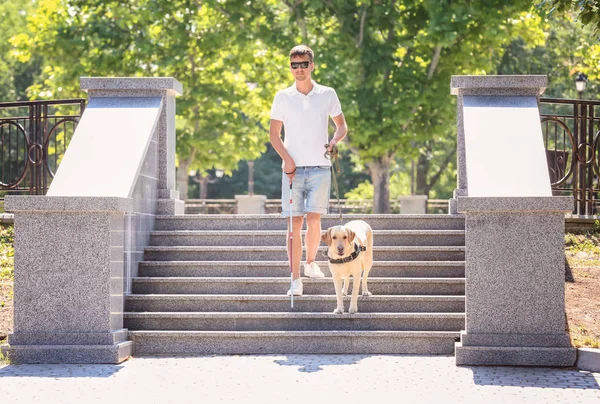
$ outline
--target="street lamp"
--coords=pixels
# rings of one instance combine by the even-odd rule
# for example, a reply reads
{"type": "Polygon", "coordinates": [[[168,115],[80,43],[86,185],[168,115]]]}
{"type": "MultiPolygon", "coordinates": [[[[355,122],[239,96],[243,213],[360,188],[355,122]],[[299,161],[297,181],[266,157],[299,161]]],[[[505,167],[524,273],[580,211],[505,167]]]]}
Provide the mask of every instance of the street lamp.
{"type": "Polygon", "coordinates": [[[582,95],[585,90],[587,81],[587,76],[583,73],[578,73],[576,78],[575,81],[576,88],[578,92],[579,96],[579,99],[582,99],[582,95]]]}

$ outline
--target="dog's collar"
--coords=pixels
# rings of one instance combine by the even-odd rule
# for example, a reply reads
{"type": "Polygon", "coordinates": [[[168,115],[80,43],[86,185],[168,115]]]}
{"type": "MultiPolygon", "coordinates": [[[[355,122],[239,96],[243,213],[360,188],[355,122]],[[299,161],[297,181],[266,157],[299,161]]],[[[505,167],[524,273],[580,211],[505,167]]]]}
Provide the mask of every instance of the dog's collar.
{"type": "Polygon", "coordinates": [[[328,256],[329,262],[333,264],[340,264],[350,262],[352,261],[358,257],[361,251],[366,251],[366,247],[364,246],[360,246],[359,244],[355,243],[355,249],[353,253],[350,256],[339,259],[334,259],[328,256]]]}

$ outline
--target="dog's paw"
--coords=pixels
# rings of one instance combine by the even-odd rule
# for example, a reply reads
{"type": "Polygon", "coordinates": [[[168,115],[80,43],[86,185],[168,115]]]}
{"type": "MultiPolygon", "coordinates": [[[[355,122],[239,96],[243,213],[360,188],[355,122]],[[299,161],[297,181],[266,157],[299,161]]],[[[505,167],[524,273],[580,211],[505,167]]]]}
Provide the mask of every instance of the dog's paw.
{"type": "Polygon", "coordinates": [[[349,313],[352,314],[358,313],[358,308],[356,307],[350,307],[349,309],[349,313]]]}
{"type": "Polygon", "coordinates": [[[337,308],[332,312],[335,314],[342,314],[344,313],[344,309],[342,308],[337,308]]]}
{"type": "Polygon", "coordinates": [[[365,296],[372,296],[372,293],[370,291],[366,291],[365,293],[364,291],[362,295],[365,296]]]}

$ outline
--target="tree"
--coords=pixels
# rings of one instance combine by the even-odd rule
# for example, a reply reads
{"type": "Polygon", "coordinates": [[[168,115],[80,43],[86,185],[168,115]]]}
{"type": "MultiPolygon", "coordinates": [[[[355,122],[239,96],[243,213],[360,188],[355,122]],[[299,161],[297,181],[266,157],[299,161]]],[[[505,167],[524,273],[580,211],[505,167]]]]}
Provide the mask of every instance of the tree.
{"type": "Polygon", "coordinates": [[[14,38],[15,49],[25,57],[44,54],[44,66],[41,79],[28,91],[31,98],[44,98],[42,89],[51,89],[52,97],[83,96],[77,85],[79,76],[173,76],[182,82],[185,92],[178,101],[177,133],[178,185],[184,199],[187,195],[188,170],[200,170],[202,174],[214,167],[230,172],[236,168],[239,159],[256,159],[265,148],[269,107],[275,90],[272,83],[281,82],[282,56],[274,54],[254,35],[255,27],[249,27],[244,20],[232,19],[220,5],[221,1],[177,0],[138,0],[134,1],[76,0],[41,0],[34,14],[28,21],[31,33],[14,38]]]}
{"type": "Polygon", "coordinates": [[[600,62],[600,45],[591,37],[592,27],[581,28],[568,14],[563,16],[557,16],[553,19],[552,24],[546,24],[544,31],[547,38],[543,43],[536,46],[530,46],[522,38],[517,38],[507,45],[500,63],[497,68],[497,74],[548,74],[548,85],[543,97],[556,98],[577,98],[577,94],[573,79],[576,72],[582,72],[588,75],[589,80],[585,94],[586,98],[593,99],[600,95],[600,73],[598,69],[600,62]]]}
{"type": "Polygon", "coordinates": [[[556,13],[564,15],[574,11],[578,16],[579,20],[583,26],[591,26],[593,35],[600,36],[600,6],[596,0],[542,0],[536,5],[543,10],[549,10],[549,15],[552,16],[556,13]]]}
{"type": "Polygon", "coordinates": [[[35,6],[35,2],[30,0],[21,2],[16,2],[8,0],[0,0],[0,102],[27,100],[26,89],[34,82],[34,78],[40,73],[41,55],[37,55],[33,58],[21,59],[19,54],[14,52],[12,42],[17,38],[23,35],[27,35],[28,30],[27,23],[27,18],[32,12],[35,6]]]}
{"type": "Polygon", "coordinates": [[[333,0],[323,1],[305,1],[287,2],[297,41],[307,42],[316,49],[316,77],[337,90],[350,128],[349,136],[351,149],[364,161],[370,172],[374,191],[374,213],[389,213],[389,168],[397,156],[418,158],[421,149],[425,153],[436,145],[439,139],[452,136],[455,117],[454,99],[449,93],[450,76],[454,74],[484,74],[492,70],[500,58],[503,45],[519,35],[529,39],[540,37],[539,18],[530,14],[531,3],[524,1],[443,2],[435,1],[333,0]]]}

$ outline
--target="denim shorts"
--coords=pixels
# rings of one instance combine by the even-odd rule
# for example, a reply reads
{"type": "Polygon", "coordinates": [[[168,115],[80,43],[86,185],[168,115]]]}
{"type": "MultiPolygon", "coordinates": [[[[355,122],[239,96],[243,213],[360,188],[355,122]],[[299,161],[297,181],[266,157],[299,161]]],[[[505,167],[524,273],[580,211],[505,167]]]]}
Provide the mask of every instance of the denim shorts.
{"type": "MultiPolygon", "coordinates": [[[[297,167],[292,186],[292,216],[302,216],[307,213],[312,213],[327,214],[329,205],[331,177],[330,166],[308,166],[306,167],[297,167]]],[[[282,214],[285,218],[290,216],[290,185],[288,177],[285,173],[282,173],[282,214]]]]}

